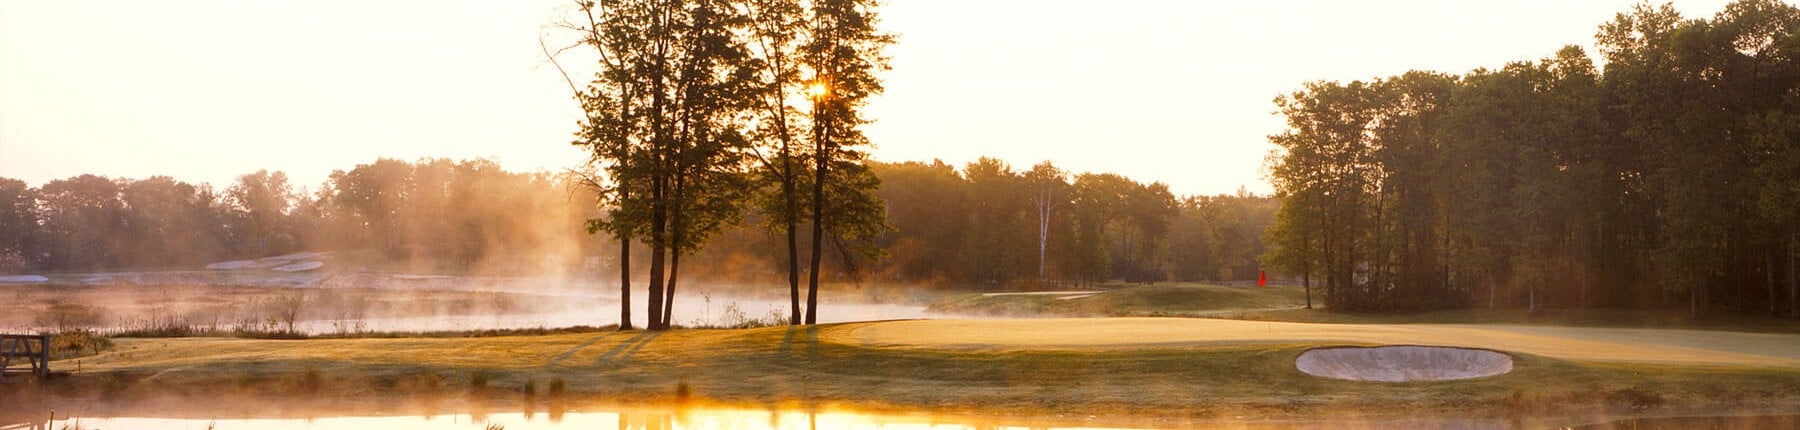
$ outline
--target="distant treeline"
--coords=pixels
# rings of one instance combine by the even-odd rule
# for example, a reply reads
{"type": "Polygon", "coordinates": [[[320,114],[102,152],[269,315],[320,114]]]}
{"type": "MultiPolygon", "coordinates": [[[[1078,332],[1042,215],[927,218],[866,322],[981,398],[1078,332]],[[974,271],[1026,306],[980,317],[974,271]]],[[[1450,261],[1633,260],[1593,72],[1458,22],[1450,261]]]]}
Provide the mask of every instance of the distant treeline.
{"type": "MultiPolygon", "coordinates": [[[[882,257],[862,262],[855,252],[830,252],[840,267],[851,268],[850,276],[869,281],[1000,288],[1016,283],[1073,285],[1113,280],[1148,282],[1171,280],[1255,281],[1263,231],[1271,223],[1278,204],[1273,198],[1248,194],[1175,197],[1164,184],[1137,182],[1116,174],[1068,173],[1046,162],[1022,171],[996,159],[983,158],[960,169],[941,162],[866,163],[882,184],[876,193],[886,204],[888,229],[874,241],[882,257]]],[[[759,227],[762,216],[752,212],[743,224],[731,228],[694,258],[704,267],[757,268],[764,278],[779,277],[782,261],[777,240],[759,227]]]]}
{"type": "Polygon", "coordinates": [[[447,268],[521,270],[572,265],[585,238],[581,220],[593,215],[592,197],[570,198],[575,191],[563,175],[509,173],[486,159],[460,162],[432,158],[414,163],[383,159],[336,173],[312,191],[296,190],[284,173],[262,171],[244,175],[223,191],[161,176],[138,180],[86,175],[51,181],[35,189],[16,179],[0,178],[0,272],[69,271],[200,265],[223,260],[265,257],[303,250],[367,250],[366,263],[421,264],[430,269],[447,268]]]}
{"type": "Polygon", "coordinates": [[[1739,0],[1712,19],[1684,19],[1669,6],[1641,5],[1600,27],[1596,42],[1605,63],[1599,70],[1580,47],[1568,46],[1549,58],[1455,75],[1417,71],[1370,82],[1316,82],[1276,101],[1290,128],[1271,139],[1281,147],[1271,160],[1272,180],[1285,204],[1270,234],[1268,260],[1323,286],[1330,307],[1355,310],[1426,309],[1452,307],[1686,307],[1696,316],[1715,310],[1749,313],[1795,313],[1800,245],[1800,31],[1800,10],[1774,0],[1739,0]]]}
{"type": "MultiPolygon", "coordinates": [[[[246,174],[224,191],[162,177],[136,180],[87,175],[51,181],[35,189],[16,179],[0,179],[0,273],[194,266],[225,260],[265,257],[301,251],[362,251],[359,262],[421,270],[567,271],[585,267],[595,275],[608,270],[581,264],[585,261],[615,268],[616,241],[584,232],[584,219],[599,216],[594,194],[563,174],[505,172],[489,161],[422,160],[413,162],[383,159],[333,174],[313,190],[296,190],[281,171],[246,174]]],[[[941,163],[868,163],[883,185],[877,194],[887,202],[890,230],[875,241],[883,256],[872,260],[855,253],[832,253],[837,265],[866,281],[997,287],[1017,281],[1089,282],[1111,280],[1256,280],[1260,233],[1270,224],[1278,204],[1273,198],[1245,194],[1175,198],[1164,185],[1140,183],[1115,174],[1068,174],[1045,162],[1026,172],[985,157],[960,169],[941,163]]],[[[781,242],[754,211],[694,258],[694,273],[705,279],[774,283],[782,278],[781,242]]]]}
{"type": "Polygon", "coordinates": [[[880,193],[897,228],[879,241],[888,253],[879,270],[893,278],[901,280],[944,279],[994,285],[1017,280],[1097,282],[1115,279],[1136,282],[1175,280],[1254,280],[1260,247],[1259,234],[1272,220],[1276,204],[1271,198],[1248,195],[1176,198],[1163,183],[1140,183],[1116,174],[1067,174],[1046,162],[1024,171],[1016,171],[1001,161],[983,158],[956,172],[944,164],[907,163],[878,165],[874,170],[884,182],[880,193]]]}

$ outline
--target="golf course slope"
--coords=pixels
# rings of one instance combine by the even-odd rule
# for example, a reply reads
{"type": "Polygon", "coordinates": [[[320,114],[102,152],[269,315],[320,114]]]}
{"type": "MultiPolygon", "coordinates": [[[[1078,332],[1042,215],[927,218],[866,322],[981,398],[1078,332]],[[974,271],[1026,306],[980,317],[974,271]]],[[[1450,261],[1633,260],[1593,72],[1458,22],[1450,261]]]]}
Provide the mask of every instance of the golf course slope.
{"type": "Polygon", "coordinates": [[[1416,324],[1331,324],[1176,318],[1065,318],[1059,319],[949,320],[911,320],[849,325],[826,331],[823,335],[832,341],[873,347],[978,350],[1092,350],[1126,348],[1161,348],[1245,344],[1297,343],[1359,345],[1418,345],[1474,348],[1523,353],[1570,360],[1767,367],[1800,367],[1800,335],[1699,330],[1498,325],[1416,324]]]}

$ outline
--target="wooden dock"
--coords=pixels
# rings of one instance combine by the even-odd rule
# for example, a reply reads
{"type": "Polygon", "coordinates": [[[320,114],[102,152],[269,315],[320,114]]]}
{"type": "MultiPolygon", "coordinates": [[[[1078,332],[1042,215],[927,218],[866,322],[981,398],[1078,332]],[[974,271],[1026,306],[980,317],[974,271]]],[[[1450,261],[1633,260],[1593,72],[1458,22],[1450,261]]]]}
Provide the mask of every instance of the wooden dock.
{"type": "Polygon", "coordinates": [[[0,334],[0,381],[15,376],[29,376],[40,380],[49,376],[50,349],[49,345],[51,336],[47,334],[0,334]]]}

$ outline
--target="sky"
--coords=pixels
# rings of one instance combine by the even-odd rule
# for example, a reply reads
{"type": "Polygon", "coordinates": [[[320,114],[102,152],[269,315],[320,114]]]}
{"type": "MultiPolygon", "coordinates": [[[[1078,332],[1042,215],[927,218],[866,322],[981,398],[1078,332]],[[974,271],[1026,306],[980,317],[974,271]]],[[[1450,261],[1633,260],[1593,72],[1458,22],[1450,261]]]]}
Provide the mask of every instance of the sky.
{"type": "MultiPolygon", "coordinates": [[[[224,1],[0,0],[0,175],[36,185],[85,173],[134,178],[162,175],[226,188],[236,176],[262,169],[285,171],[297,186],[316,187],[331,172],[382,158],[489,158],[514,171],[564,170],[584,162],[584,153],[568,144],[581,114],[560,74],[546,60],[538,42],[567,40],[552,24],[571,10],[565,0],[493,1],[354,1],[262,2],[224,1]]],[[[941,160],[959,166],[984,156],[1000,158],[1021,171],[1046,160],[1073,172],[1114,172],[1142,181],[1164,182],[1178,195],[1272,191],[1262,171],[1270,136],[1284,129],[1271,100],[1314,80],[1366,80],[1421,69],[1456,73],[1549,56],[1566,44],[1591,47],[1597,27],[1637,3],[1629,0],[1379,1],[1232,1],[890,0],[880,8],[883,29],[899,37],[889,52],[892,70],[882,73],[887,91],[866,106],[874,158],[889,162],[941,160]]],[[[1711,18],[1726,0],[1676,0],[1673,5],[1688,18],[1711,18]]]]}

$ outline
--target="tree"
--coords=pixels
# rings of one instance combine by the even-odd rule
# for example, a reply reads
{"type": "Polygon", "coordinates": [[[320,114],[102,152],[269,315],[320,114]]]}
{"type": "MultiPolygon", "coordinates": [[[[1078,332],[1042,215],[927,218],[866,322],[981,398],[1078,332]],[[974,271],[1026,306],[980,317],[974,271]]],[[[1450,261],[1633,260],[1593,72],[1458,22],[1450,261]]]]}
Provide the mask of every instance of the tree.
{"type": "Polygon", "coordinates": [[[1312,83],[1276,103],[1288,120],[1289,130],[1270,139],[1282,148],[1269,157],[1271,179],[1284,201],[1278,222],[1265,237],[1273,247],[1263,260],[1308,277],[1315,270],[1324,275],[1327,301],[1336,310],[1368,310],[1484,304],[1490,308],[1520,304],[1534,312],[1554,305],[1672,307],[1681,295],[1694,318],[1727,307],[1776,309],[1784,253],[1790,286],[1793,282],[1794,212],[1791,109],[1800,77],[1793,60],[1800,15],[1794,7],[1772,0],[1739,0],[1712,19],[1685,20],[1670,6],[1640,5],[1602,26],[1596,38],[1607,65],[1599,72],[1583,50],[1570,45],[1543,59],[1451,76],[1416,71],[1367,83],[1312,83]]]}
{"type": "MultiPolygon", "coordinates": [[[[1289,131],[1270,137],[1282,150],[1270,158],[1278,194],[1287,195],[1303,194],[1316,199],[1318,211],[1311,214],[1320,218],[1319,232],[1321,269],[1326,281],[1326,303],[1333,308],[1356,309],[1367,305],[1366,295],[1351,289],[1358,287],[1359,269],[1358,248],[1368,227],[1366,201],[1379,184],[1380,170],[1374,165],[1368,131],[1375,114],[1369,101],[1373,96],[1372,85],[1358,81],[1347,84],[1328,82],[1308,83],[1302,91],[1276,99],[1276,104],[1288,119],[1289,131]]],[[[1282,222],[1298,222],[1298,216],[1281,216],[1282,222]]],[[[1283,211],[1296,210],[1294,205],[1284,205],[1283,211]]],[[[1299,232],[1310,228],[1290,227],[1299,232]]]]}
{"type": "Polygon", "coordinates": [[[600,52],[601,70],[579,96],[587,116],[574,144],[589,148],[594,161],[604,165],[612,184],[606,189],[616,207],[610,219],[589,221],[593,230],[609,230],[624,243],[638,237],[651,247],[647,329],[668,329],[682,255],[692,253],[721,227],[734,221],[743,190],[740,151],[749,143],[742,118],[754,105],[754,77],[740,37],[748,23],[737,6],[725,1],[706,1],[689,4],[651,0],[580,4],[588,23],[577,28],[585,35],[583,43],[600,52]]]}
{"type": "Polygon", "coordinates": [[[24,182],[16,179],[0,177],[0,273],[13,273],[22,272],[35,267],[37,258],[34,245],[35,237],[40,229],[36,207],[37,201],[36,192],[24,182]]]}
{"type": "Polygon", "coordinates": [[[813,172],[811,188],[812,242],[805,323],[816,323],[823,240],[828,222],[843,227],[842,233],[861,229],[831,219],[860,219],[830,207],[826,195],[828,186],[836,189],[836,194],[855,197],[859,200],[868,200],[879,181],[856,180],[857,175],[834,175],[830,168],[845,161],[860,161],[864,155],[857,149],[869,143],[859,128],[868,121],[859,114],[867,98],[881,92],[883,88],[875,72],[887,68],[887,59],[881,52],[894,41],[893,37],[877,30],[877,3],[872,0],[813,0],[810,10],[808,39],[801,49],[803,67],[811,72],[808,93],[812,101],[811,115],[813,172]]]}
{"type": "Polygon", "coordinates": [[[1020,277],[1026,273],[1029,240],[1025,236],[1030,229],[1025,226],[1031,195],[1028,184],[1004,162],[997,159],[983,157],[965,166],[963,172],[968,188],[966,204],[968,229],[962,242],[955,244],[966,250],[962,258],[963,272],[975,277],[977,281],[990,285],[999,285],[1006,280],[1020,277]]]}
{"type": "Polygon", "coordinates": [[[963,273],[964,249],[961,245],[966,242],[968,223],[959,221],[969,219],[968,189],[967,184],[952,165],[935,160],[929,164],[916,162],[894,163],[872,163],[873,171],[883,185],[877,192],[880,199],[886,203],[887,220],[894,225],[894,231],[881,237],[877,244],[891,255],[882,262],[884,274],[892,280],[921,281],[964,281],[970,276],[963,273]]]}
{"type": "Polygon", "coordinates": [[[1037,280],[1041,282],[1046,281],[1047,256],[1051,231],[1054,224],[1053,219],[1067,203],[1069,186],[1065,179],[1066,173],[1046,161],[1036,165],[1029,171],[1024,174],[1024,179],[1030,186],[1037,227],[1038,260],[1037,273],[1037,280]]]}
{"type": "Polygon", "coordinates": [[[136,264],[158,266],[209,262],[225,256],[223,244],[216,240],[226,234],[221,224],[206,222],[213,203],[203,197],[200,188],[162,175],[147,179],[127,182],[121,190],[121,198],[125,206],[126,223],[129,227],[129,234],[122,238],[130,243],[126,248],[136,264]],[[167,252],[172,249],[179,249],[183,252],[167,252]]]}
{"type": "Polygon", "coordinates": [[[53,270],[90,269],[119,266],[124,253],[120,247],[124,243],[113,239],[125,232],[124,207],[119,198],[119,185],[113,180],[102,176],[82,175],[71,178],[51,181],[39,188],[44,243],[48,268],[53,270]]]}
{"type": "Polygon", "coordinates": [[[762,210],[771,228],[785,234],[786,268],[790,302],[790,326],[804,323],[800,299],[800,276],[798,224],[804,216],[798,186],[804,163],[798,132],[801,128],[799,109],[788,101],[806,90],[802,80],[798,53],[801,48],[806,12],[798,0],[752,0],[747,2],[752,42],[747,45],[753,62],[759,63],[753,92],[759,126],[754,129],[752,150],[767,147],[772,154],[764,157],[761,150],[753,151],[762,167],[759,179],[775,185],[762,187],[762,210]]]}
{"type": "Polygon", "coordinates": [[[294,248],[293,238],[286,230],[288,213],[292,206],[295,196],[284,172],[260,171],[240,176],[235,184],[227,190],[236,227],[232,233],[237,239],[234,243],[238,251],[257,256],[266,256],[276,253],[291,252],[294,248]]]}

